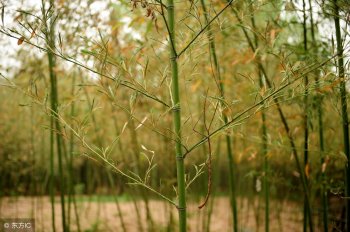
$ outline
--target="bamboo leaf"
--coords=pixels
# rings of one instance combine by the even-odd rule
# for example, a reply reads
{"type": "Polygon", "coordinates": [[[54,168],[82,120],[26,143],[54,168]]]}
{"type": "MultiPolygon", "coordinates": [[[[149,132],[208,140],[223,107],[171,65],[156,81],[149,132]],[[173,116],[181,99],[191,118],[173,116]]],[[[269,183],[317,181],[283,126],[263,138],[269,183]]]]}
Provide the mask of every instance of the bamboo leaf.
{"type": "Polygon", "coordinates": [[[147,119],[149,117],[145,116],[144,118],[140,123],[135,129],[136,130],[140,128],[142,125],[143,127],[143,125],[147,119]]]}
{"type": "Polygon", "coordinates": [[[25,38],[24,36],[23,36],[19,38],[17,42],[17,45],[20,45],[24,42],[25,38]]]}

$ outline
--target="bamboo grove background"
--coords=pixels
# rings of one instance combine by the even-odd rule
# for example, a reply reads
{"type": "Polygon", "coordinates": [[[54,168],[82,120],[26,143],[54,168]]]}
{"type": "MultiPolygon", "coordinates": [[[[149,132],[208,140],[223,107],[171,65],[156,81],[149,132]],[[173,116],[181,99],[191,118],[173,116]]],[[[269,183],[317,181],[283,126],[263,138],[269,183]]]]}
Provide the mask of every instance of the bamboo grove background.
{"type": "Polygon", "coordinates": [[[1,44],[3,52],[1,56],[0,127],[0,195],[0,217],[10,217],[6,213],[9,200],[39,198],[49,196],[50,213],[45,218],[52,224],[43,231],[224,231],[216,228],[218,210],[228,216],[227,231],[350,231],[350,218],[349,187],[350,175],[348,161],[350,153],[347,100],[348,90],[348,24],[350,5],[346,0],[250,1],[187,1],[177,0],[87,1],[43,0],[32,3],[19,1],[1,1],[1,44]],[[118,213],[113,218],[93,225],[81,225],[85,215],[78,208],[83,200],[95,204],[95,197],[98,205],[105,200],[115,203],[118,213]],[[166,210],[166,219],[162,223],[158,218],[153,202],[162,202],[166,210]],[[131,201],[132,215],[128,223],[122,206],[131,201]],[[107,227],[111,221],[118,221],[116,228],[107,227]]]}

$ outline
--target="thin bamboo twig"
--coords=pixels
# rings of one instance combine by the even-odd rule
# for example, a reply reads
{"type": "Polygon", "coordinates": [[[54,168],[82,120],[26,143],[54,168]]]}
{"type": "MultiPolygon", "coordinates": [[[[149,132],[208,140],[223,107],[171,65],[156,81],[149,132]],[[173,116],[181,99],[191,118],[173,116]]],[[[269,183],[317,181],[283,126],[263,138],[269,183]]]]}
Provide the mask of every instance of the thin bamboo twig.
{"type": "MultiPolygon", "coordinates": [[[[303,71],[291,81],[287,83],[286,83],[277,89],[276,89],[269,94],[265,96],[260,100],[248,107],[244,110],[234,116],[231,120],[227,122],[227,124],[221,126],[214,130],[207,136],[203,138],[197,142],[189,148],[187,150],[184,154],[185,158],[188,155],[197,148],[207,141],[208,137],[212,137],[219,134],[223,131],[231,127],[240,119],[249,112],[256,108],[269,99],[274,97],[279,93],[290,85],[304,77],[304,75],[314,71],[325,65],[331,61],[334,57],[333,55],[331,58],[329,58],[322,62],[315,65],[309,66],[312,67],[307,70],[303,71]]],[[[250,117],[249,115],[243,118],[243,120],[250,117]]]]}
{"type": "MultiPolygon", "coordinates": [[[[100,150],[98,150],[91,145],[88,144],[85,140],[84,136],[80,135],[77,131],[72,128],[72,126],[67,123],[61,115],[57,114],[50,109],[47,109],[54,114],[57,119],[64,125],[66,129],[73,131],[73,132],[75,136],[81,143],[84,148],[85,148],[102,161],[106,164],[110,166],[115,172],[125,177],[131,181],[133,181],[133,182],[129,184],[139,185],[145,188],[154,193],[171,204],[178,207],[177,203],[172,200],[146,184],[142,180],[127,174],[120,169],[117,165],[106,157],[105,156],[100,150]]],[[[87,156],[91,159],[92,157],[87,156]]]]}
{"type": "MultiPolygon", "coordinates": [[[[112,77],[98,71],[91,68],[90,68],[69,56],[56,52],[50,47],[45,48],[31,42],[27,40],[24,40],[23,43],[26,43],[35,47],[44,52],[49,52],[53,55],[73,64],[74,64],[88,71],[98,75],[105,78],[112,80],[119,83],[120,85],[135,91],[150,99],[151,99],[167,107],[168,108],[170,108],[169,104],[163,101],[155,96],[152,95],[133,86],[132,87],[133,84],[129,82],[116,77],[112,77]]],[[[13,35],[1,29],[0,28],[0,33],[1,33],[12,38],[19,40],[21,38],[13,35]]]]}

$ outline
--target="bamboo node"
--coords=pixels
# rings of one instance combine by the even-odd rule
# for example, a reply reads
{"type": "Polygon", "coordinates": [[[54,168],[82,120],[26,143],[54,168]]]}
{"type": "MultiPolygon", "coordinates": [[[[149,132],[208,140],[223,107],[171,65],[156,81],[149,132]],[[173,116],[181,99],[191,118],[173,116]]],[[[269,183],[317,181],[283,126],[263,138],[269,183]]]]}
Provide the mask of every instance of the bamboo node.
{"type": "Polygon", "coordinates": [[[176,208],[180,211],[185,211],[186,209],[186,207],[182,207],[176,206],[176,208]]]}
{"type": "Polygon", "coordinates": [[[179,112],[181,109],[180,105],[175,105],[174,107],[173,105],[172,111],[177,112],[179,112]]]}
{"type": "Polygon", "coordinates": [[[176,156],[176,160],[184,160],[184,156],[182,155],[180,156],[176,156]]]}
{"type": "Polygon", "coordinates": [[[175,56],[170,57],[171,62],[172,61],[176,61],[178,57],[177,55],[173,55],[175,56]]]}

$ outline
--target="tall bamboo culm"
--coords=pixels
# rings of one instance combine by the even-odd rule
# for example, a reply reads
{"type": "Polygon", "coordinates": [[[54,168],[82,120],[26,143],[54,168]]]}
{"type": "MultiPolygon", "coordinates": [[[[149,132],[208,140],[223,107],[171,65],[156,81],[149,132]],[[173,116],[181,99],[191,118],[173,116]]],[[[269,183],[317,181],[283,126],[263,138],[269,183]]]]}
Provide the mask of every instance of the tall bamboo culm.
{"type": "Polygon", "coordinates": [[[170,59],[171,63],[172,85],[173,112],[174,133],[176,144],[175,143],[176,162],[177,174],[178,196],[178,201],[179,227],[179,232],[184,232],[187,230],[186,221],[186,198],[185,175],[184,158],[182,153],[181,138],[181,110],[179,89],[178,70],[177,55],[176,51],[175,28],[175,8],[173,0],[168,0],[168,4],[167,8],[168,14],[169,38],[170,59]]]}
{"type": "MultiPolygon", "coordinates": [[[[51,129],[50,132],[50,169],[49,188],[50,197],[51,209],[51,223],[53,232],[56,232],[55,217],[55,193],[54,176],[55,172],[54,171],[54,133],[53,129],[51,129]]],[[[50,128],[52,128],[54,127],[54,120],[52,116],[50,118],[50,128]]]]}
{"type": "MultiPolygon", "coordinates": [[[[325,170],[322,168],[324,163],[325,163],[325,156],[324,152],[325,150],[324,145],[323,122],[322,96],[323,95],[319,94],[316,98],[317,104],[318,129],[318,131],[320,151],[321,176],[322,185],[321,189],[322,195],[322,209],[323,213],[322,216],[323,226],[324,232],[328,232],[328,201],[327,182],[325,170]]],[[[316,52],[317,46],[317,42],[315,36],[315,30],[314,26],[312,0],[309,0],[310,26],[312,43],[312,47],[316,52]]],[[[319,73],[315,70],[315,83],[316,89],[319,89],[320,87],[319,73]]]]}
{"type": "MultiPolygon", "coordinates": [[[[62,139],[60,133],[61,129],[60,124],[58,117],[58,98],[57,83],[57,79],[55,71],[56,63],[55,57],[52,51],[55,47],[55,35],[54,33],[55,21],[52,17],[50,20],[49,25],[47,25],[47,17],[48,13],[45,9],[45,4],[42,0],[42,8],[44,20],[46,24],[46,32],[45,32],[47,47],[47,51],[49,66],[50,85],[51,89],[50,97],[51,105],[51,122],[52,126],[51,130],[56,131],[51,137],[51,144],[56,136],[56,142],[58,161],[58,168],[60,191],[61,217],[62,215],[62,227],[64,232],[68,232],[68,228],[66,224],[65,207],[65,200],[64,196],[65,188],[65,180],[63,174],[63,162],[62,158],[63,154],[62,147],[62,139]]],[[[50,0],[50,5],[49,9],[54,11],[54,0],[50,0]]],[[[52,144],[51,150],[52,154],[54,153],[52,144]]],[[[53,159],[51,158],[52,165],[51,168],[53,168],[53,159]]]]}
{"type": "Polygon", "coordinates": [[[334,14],[334,19],[336,34],[337,52],[338,64],[337,62],[338,74],[338,78],[341,80],[339,85],[340,85],[341,110],[343,132],[344,148],[344,152],[347,158],[347,161],[345,167],[346,176],[345,181],[345,190],[346,212],[346,231],[350,231],[350,198],[349,200],[350,194],[350,154],[349,131],[349,122],[347,108],[347,100],[345,82],[344,64],[343,53],[343,48],[342,41],[340,23],[339,6],[337,0],[333,0],[334,14]]]}
{"type": "MultiPolygon", "coordinates": [[[[309,83],[308,79],[308,75],[305,75],[304,80],[305,89],[304,92],[304,114],[303,118],[304,124],[304,169],[306,172],[309,168],[309,139],[308,110],[308,97],[309,93],[308,86],[309,83]]],[[[306,8],[306,4],[305,0],[302,1],[303,5],[303,46],[305,55],[307,55],[308,51],[307,32],[307,21],[306,8]]],[[[307,231],[308,217],[308,211],[307,200],[305,196],[304,198],[304,214],[303,227],[303,231],[305,232],[307,231]]],[[[306,175],[306,183],[308,188],[309,188],[308,179],[308,175],[306,175]]]]}
{"type": "MultiPolygon", "coordinates": [[[[81,232],[79,215],[77,205],[74,188],[75,181],[73,177],[74,177],[73,159],[74,147],[74,134],[72,130],[70,134],[69,147],[69,153],[67,164],[69,172],[68,181],[68,197],[67,222],[67,226],[70,231],[71,219],[71,206],[73,203],[73,208],[76,222],[77,230],[77,232],[81,232]]],[[[72,77],[72,83],[71,96],[73,97],[75,94],[75,88],[76,74],[74,73],[72,77]]],[[[75,115],[75,103],[73,100],[71,107],[70,116],[73,118],[75,115]]]]}
{"type": "MultiPolygon", "coordinates": [[[[52,232],[56,232],[55,217],[56,219],[55,210],[55,184],[54,177],[55,173],[54,166],[54,156],[55,150],[54,146],[55,144],[54,129],[53,131],[54,125],[54,118],[52,115],[50,118],[50,164],[49,191],[50,195],[51,211],[51,220],[52,232]]],[[[44,8],[44,1],[42,0],[42,14],[44,19],[43,19],[46,23],[46,11],[44,8]]],[[[49,53],[51,52],[48,52],[48,59],[50,65],[50,60],[54,58],[49,53]]],[[[52,69],[49,65],[50,77],[51,80],[51,75],[52,69]]],[[[48,35],[46,30],[46,37],[48,43],[48,35]]],[[[50,100],[52,101],[52,98],[50,100]]]]}

